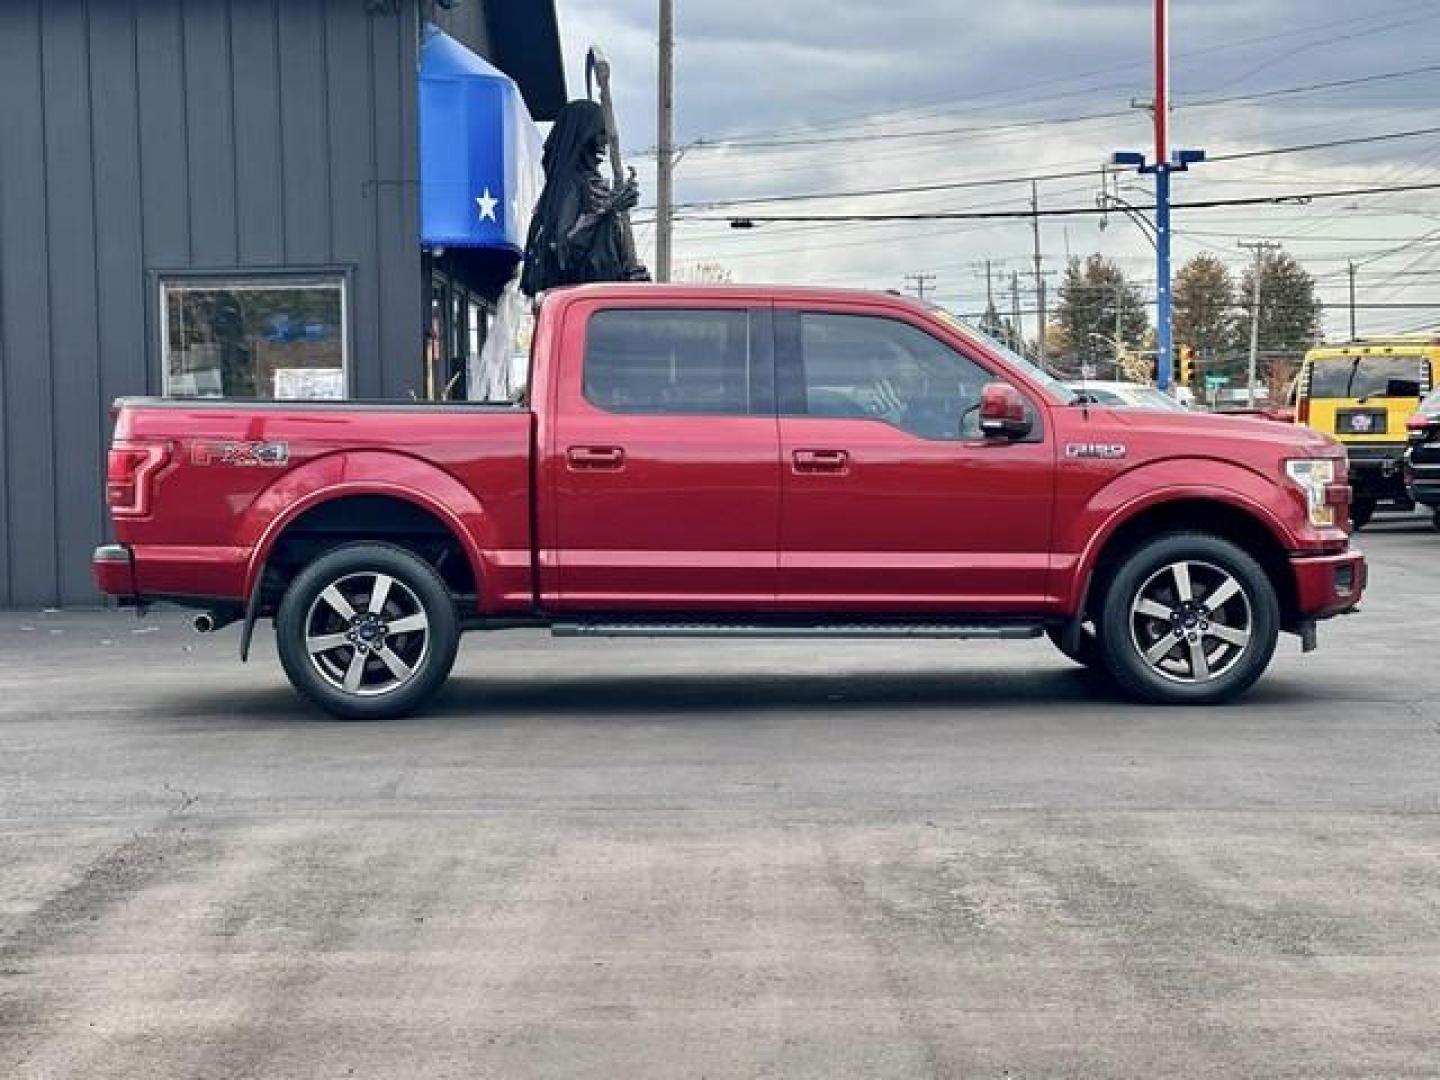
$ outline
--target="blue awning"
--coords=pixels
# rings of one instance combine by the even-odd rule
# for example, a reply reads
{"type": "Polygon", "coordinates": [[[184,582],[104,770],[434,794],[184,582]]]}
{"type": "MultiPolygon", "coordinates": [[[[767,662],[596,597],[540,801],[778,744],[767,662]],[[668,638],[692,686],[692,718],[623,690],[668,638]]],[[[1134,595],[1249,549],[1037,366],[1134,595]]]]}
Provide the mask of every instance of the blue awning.
{"type": "Polygon", "coordinates": [[[544,178],[541,166],[542,139],[513,80],[433,25],[427,27],[420,60],[419,112],[421,203],[421,239],[424,246],[499,248],[522,255],[530,218],[544,178]]]}

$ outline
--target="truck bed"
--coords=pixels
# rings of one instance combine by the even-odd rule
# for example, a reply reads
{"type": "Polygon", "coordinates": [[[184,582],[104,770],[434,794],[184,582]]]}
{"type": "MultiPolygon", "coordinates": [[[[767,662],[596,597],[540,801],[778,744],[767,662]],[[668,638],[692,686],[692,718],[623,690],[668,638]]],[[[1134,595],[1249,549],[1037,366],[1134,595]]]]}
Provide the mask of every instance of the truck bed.
{"type": "Polygon", "coordinates": [[[131,398],[117,402],[116,443],[165,447],[165,459],[154,476],[148,501],[164,508],[163,520],[145,514],[115,515],[116,538],[134,552],[136,595],[244,600],[262,556],[278,530],[293,523],[314,502],[348,496],[402,499],[435,516],[467,540],[480,578],[479,552],[487,552],[484,578],[497,597],[514,596],[518,605],[528,604],[531,594],[530,456],[535,417],[523,406],[362,401],[244,402],[131,398]]]}

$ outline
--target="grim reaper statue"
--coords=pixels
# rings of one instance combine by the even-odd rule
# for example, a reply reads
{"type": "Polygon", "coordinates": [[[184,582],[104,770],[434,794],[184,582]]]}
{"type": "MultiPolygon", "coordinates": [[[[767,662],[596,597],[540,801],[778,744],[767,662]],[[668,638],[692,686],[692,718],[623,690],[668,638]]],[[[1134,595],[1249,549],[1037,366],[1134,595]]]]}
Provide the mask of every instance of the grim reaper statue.
{"type": "Polygon", "coordinates": [[[542,157],[545,181],[528,233],[521,288],[530,297],[559,286],[600,281],[649,280],[649,274],[634,256],[627,215],[639,200],[633,177],[612,187],[601,175],[600,166],[610,141],[602,105],[588,100],[576,100],[564,105],[545,143],[542,157]]]}

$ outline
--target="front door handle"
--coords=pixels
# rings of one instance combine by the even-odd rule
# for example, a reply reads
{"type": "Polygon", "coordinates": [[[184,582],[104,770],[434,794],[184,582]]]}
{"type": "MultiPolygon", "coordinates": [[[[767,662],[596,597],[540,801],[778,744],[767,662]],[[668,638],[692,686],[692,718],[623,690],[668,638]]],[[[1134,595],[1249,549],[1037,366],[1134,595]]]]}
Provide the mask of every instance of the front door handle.
{"type": "Polygon", "coordinates": [[[792,456],[793,470],[798,473],[845,473],[848,469],[849,455],[845,450],[795,450],[792,456]]]}
{"type": "Polygon", "coordinates": [[[567,462],[572,470],[617,470],[623,467],[625,455],[623,448],[611,446],[573,446],[566,451],[567,462]]]}

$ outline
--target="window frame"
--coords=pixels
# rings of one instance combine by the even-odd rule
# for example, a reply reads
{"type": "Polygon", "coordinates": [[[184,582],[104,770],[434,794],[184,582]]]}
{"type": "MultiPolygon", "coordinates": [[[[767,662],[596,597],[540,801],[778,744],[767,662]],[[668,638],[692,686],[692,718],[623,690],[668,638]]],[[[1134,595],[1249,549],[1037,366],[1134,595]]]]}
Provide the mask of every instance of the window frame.
{"type": "Polygon", "coordinates": [[[776,414],[775,372],[771,308],[748,303],[717,305],[652,304],[607,304],[590,309],[584,316],[578,383],[579,395],[586,405],[606,414],[619,417],[663,419],[673,417],[711,418],[716,419],[774,418],[776,414]],[[591,323],[598,316],[618,313],[668,315],[740,315],[745,317],[745,367],[750,399],[746,411],[715,411],[699,409],[674,409],[662,411],[647,409],[617,409],[592,399],[587,378],[590,357],[591,323]]]}
{"type": "MultiPolygon", "coordinates": [[[[1409,400],[1405,398],[1392,399],[1381,390],[1368,393],[1354,393],[1355,389],[1364,390],[1365,384],[1357,387],[1352,384],[1366,362],[1386,363],[1403,360],[1414,365],[1415,380],[1422,388],[1421,400],[1427,395],[1423,388],[1429,383],[1433,368],[1429,357],[1422,349],[1411,352],[1389,353],[1359,353],[1322,357],[1310,361],[1310,369],[1306,385],[1306,396],[1316,401],[1394,400],[1409,400]],[[1327,377],[1333,369],[1343,364],[1351,365],[1345,394],[1316,393],[1316,376],[1318,368],[1327,377]]],[[[1384,385],[1388,389],[1388,382],[1403,376],[1387,376],[1384,385]]]]}
{"type": "Polygon", "coordinates": [[[802,317],[806,315],[847,317],[898,324],[926,336],[937,345],[969,362],[986,374],[989,382],[1001,382],[1014,388],[1024,401],[1033,421],[1031,432],[1013,443],[1039,443],[1045,440],[1045,410],[1038,405],[1028,386],[1010,377],[985,358],[935,333],[920,320],[905,317],[904,313],[803,306],[777,306],[774,311],[777,414],[782,418],[821,421],[874,423],[894,431],[907,438],[934,445],[972,446],[986,442],[984,435],[936,438],[909,430],[883,417],[835,417],[813,414],[808,411],[802,327],[802,317]]]}
{"type": "MultiPolygon", "coordinates": [[[[343,394],[339,400],[352,400],[355,396],[354,331],[352,297],[354,290],[354,267],[342,265],[309,267],[247,267],[156,269],[149,272],[157,322],[151,337],[159,371],[158,385],[161,396],[170,398],[171,387],[168,297],[172,289],[189,287],[198,290],[240,287],[257,291],[293,288],[340,288],[341,365],[343,394]]],[[[265,398],[226,398],[178,398],[174,400],[199,400],[275,402],[285,403],[287,399],[265,398]]]]}

